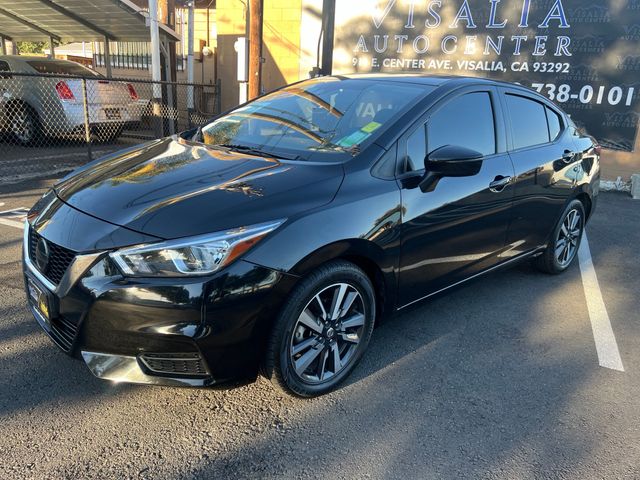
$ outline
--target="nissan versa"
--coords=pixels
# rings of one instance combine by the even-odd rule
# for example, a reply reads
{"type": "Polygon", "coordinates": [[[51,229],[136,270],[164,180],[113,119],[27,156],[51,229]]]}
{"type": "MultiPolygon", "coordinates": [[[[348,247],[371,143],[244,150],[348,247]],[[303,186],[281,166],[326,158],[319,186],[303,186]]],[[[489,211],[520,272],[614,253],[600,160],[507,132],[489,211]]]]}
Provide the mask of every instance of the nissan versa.
{"type": "Polygon", "coordinates": [[[316,396],[332,389],[348,376],[366,351],[376,320],[494,269],[531,259],[544,271],[555,275],[567,269],[575,258],[585,224],[597,205],[600,147],[555,105],[535,92],[517,85],[472,78],[379,75],[326,77],[304,81],[266,95],[215,118],[201,128],[120,151],[76,170],[53,187],[30,211],[24,233],[24,276],[29,305],[37,321],[60,348],[83,359],[93,374],[103,379],[150,384],[205,386],[233,380],[252,380],[261,372],[284,389],[300,396],[316,396]]]}

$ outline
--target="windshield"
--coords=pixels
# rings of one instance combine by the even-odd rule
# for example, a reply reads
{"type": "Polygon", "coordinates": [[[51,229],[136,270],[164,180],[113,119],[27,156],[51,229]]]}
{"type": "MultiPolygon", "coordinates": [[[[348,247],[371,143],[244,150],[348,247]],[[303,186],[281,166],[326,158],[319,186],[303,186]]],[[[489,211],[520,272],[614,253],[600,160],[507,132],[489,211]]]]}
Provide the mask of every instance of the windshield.
{"type": "Polygon", "coordinates": [[[39,73],[64,75],[83,76],[95,76],[102,77],[102,75],[80,64],[71,61],[49,60],[44,59],[42,60],[30,60],[25,62],[39,73]]]}
{"type": "Polygon", "coordinates": [[[297,84],[272,93],[233,111],[202,128],[202,138],[204,143],[211,145],[243,146],[274,154],[279,151],[289,151],[303,157],[320,150],[326,151],[331,150],[344,151],[361,144],[380,132],[403,110],[418,99],[433,90],[433,86],[357,79],[341,79],[333,77],[326,77],[297,84]]]}

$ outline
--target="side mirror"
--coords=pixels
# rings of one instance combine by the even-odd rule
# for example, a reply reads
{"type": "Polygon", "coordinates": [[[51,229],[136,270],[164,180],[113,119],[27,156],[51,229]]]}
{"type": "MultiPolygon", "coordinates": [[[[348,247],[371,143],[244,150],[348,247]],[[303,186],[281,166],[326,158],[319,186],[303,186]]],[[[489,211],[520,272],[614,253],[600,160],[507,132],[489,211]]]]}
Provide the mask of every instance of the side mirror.
{"type": "Polygon", "coordinates": [[[482,163],[482,159],[484,155],[480,152],[465,147],[450,145],[445,145],[433,151],[426,156],[425,161],[425,175],[420,183],[420,187],[423,192],[429,192],[435,189],[440,179],[444,177],[460,177],[476,175],[480,170],[482,163]]]}

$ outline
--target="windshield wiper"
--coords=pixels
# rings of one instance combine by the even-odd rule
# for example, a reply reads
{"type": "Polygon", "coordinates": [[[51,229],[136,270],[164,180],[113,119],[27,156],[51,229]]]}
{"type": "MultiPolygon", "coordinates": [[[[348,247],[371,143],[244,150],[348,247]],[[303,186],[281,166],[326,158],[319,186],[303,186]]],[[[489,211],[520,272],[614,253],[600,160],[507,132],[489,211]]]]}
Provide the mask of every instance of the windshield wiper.
{"type": "Polygon", "coordinates": [[[217,144],[217,146],[223,147],[233,151],[252,154],[256,155],[289,160],[297,160],[301,158],[298,156],[289,156],[262,151],[262,150],[244,145],[236,144],[222,143],[224,144],[217,144]]]}
{"type": "Polygon", "coordinates": [[[192,136],[191,141],[198,141],[202,142],[203,140],[203,135],[202,130],[203,132],[203,126],[199,126],[197,129],[196,133],[192,136]]]}

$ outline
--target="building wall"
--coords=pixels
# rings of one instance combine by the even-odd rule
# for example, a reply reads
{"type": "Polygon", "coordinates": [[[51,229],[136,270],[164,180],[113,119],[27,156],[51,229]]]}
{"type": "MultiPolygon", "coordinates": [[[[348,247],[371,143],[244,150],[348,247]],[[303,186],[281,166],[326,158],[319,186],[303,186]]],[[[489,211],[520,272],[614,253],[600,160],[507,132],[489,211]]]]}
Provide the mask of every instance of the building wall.
{"type": "Polygon", "coordinates": [[[237,38],[244,35],[246,22],[245,7],[243,3],[239,0],[217,0],[216,5],[217,50],[218,64],[218,77],[221,81],[221,86],[222,90],[221,94],[222,110],[226,110],[232,107],[238,103],[239,91],[236,73],[237,71],[237,56],[234,48],[234,44],[237,38]]]}
{"type": "Polygon", "coordinates": [[[637,135],[635,143],[634,152],[620,152],[608,150],[603,150],[601,157],[602,173],[602,179],[614,180],[621,176],[624,181],[629,181],[631,176],[635,173],[640,173],[640,135],[637,135]]]}
{"type": "Polygon", "coordinates": [[[268,0],[264,5],[263,42],[263,56],[265,60],[262,71],[262,82],[264,91],[273,90],[283,85],[297,81],[299,77],[299,68],[301,55],[300,48],[300,38],[302,11],[302,0],[268,0]]]}
{"type": "Polygon", "coordinates": [[[318,50],[319,42],[321,34],[322,20],[322,12],[323,0],[302,0],[301,9],[302,13],[300,33],[300,52],[301,56],[299,64],[299,79],[309,78],[312,69],[319,67],[320,57],[318,50]]]}
{"type": "MultiPolygon", "coordinates": [[[[263,91],[267,92],[289,83],[296,81],[300,78],[300,69],[301,53],[300,44],[303,0],[268,0],[264,2],[263,23],[263,57],[265,61],[262,66],[262,83],[263,91]]],[[[237,55],[233,45],[239,37],[247,35],[245,5],[239,0],[218,0],[216,4],[217,46],[219,74],[222,84],[222,102],[223,110],[238,104],[239,94],[239,86],[237,80],[237,55]]]]}

